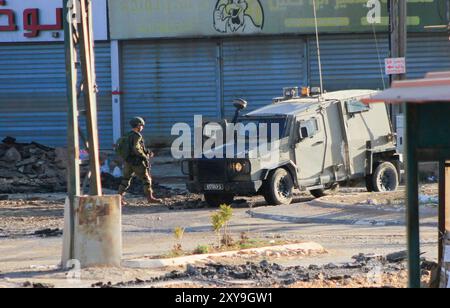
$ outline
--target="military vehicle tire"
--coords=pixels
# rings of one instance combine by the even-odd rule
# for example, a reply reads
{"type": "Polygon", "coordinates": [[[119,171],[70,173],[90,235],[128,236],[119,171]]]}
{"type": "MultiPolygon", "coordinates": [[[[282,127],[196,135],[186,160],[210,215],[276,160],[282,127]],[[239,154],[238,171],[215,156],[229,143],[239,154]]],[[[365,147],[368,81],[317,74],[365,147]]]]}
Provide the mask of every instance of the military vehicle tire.
{"type": "Polygon", "coordinates": [[[293,199],[294,181],[291,175],[287,170],[281,168],[274,171],[270,176],[266,182],[265,185],[264,197],[267,203],[271,205],[287,205],[291,204],[293,199]]]}
{"type": "Polygon", "coordinates": [[[379,165],[376,169],[372,177],[373,192],[380,192],[397,191],[399,184],[399,175],[396,167],[392,163],[388,162],[384,162],[379,165]]]}
{"type": "Polygon", "coordinates": [[[230,205],[233,203],[234,199],[235,196],[233,194],[221,193],[209,193],[204,195],[206,203],[211,207],[217,208],[224,204],[226,205],[230,205]]]}

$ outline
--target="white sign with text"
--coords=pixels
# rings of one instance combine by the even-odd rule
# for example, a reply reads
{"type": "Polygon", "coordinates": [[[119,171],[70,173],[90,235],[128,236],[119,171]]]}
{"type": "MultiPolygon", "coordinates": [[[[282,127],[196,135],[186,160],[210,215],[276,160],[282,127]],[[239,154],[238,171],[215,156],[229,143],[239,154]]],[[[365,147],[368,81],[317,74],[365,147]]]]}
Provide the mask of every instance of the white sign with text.
{"type": "Polygon", "coordinates": [[[386,73],[387,75],[406,74],[406,59],[404,58],[389,58],[385,59],[385,65],[386,73]]]}
{"type": "MultiPolygon", "coordinates": [[[[55,42],[64,40],[63,23],[64,20],[62,4],[62,0],[47,0],[43,1],[29,0],[0,0],[0,43],[31,42],[55,42]]],[[[106,0],[92,0],[93,5],[94,31],[95,40],[108,40],[107,9],[106,0]]]]}

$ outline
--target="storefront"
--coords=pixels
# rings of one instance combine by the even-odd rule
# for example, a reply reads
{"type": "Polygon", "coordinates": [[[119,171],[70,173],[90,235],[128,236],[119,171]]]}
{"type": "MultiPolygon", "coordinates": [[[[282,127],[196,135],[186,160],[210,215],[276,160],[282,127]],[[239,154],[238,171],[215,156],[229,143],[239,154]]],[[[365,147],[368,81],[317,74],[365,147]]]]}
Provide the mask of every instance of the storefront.
{"type": "MultiPolygon", "coordinates": [[[[251,110],[270,103],[273,98],[281,95],[283,87],[308,85],[319,86],[319,77],[313,11],[310,1],[262,0],[94,0],[97,76],[99,88],[99,123],[101,148],[110,149],[112,145],[128,127],[128,120],[137,115],[145,117],[150,125],[145,131],[148,140],[155,145],[168,145],[172,139],[171,128],[177,122],[193,123],[194,115],[203,115],[205,119],[230,118],[234,111],[231,103],[234,98],[243,98],[249,101],[251,110]]],[[[12,136],[23,142],[35,141],[54,146],[66,145],[66,94],[64,50],[61,20],[60,0],[41,1],[38,5],[32,0],[7,0],[0,3],[0,136],[12,136]],[[40,25],[49,25],[52,30],[40,30],[40,25]]],[[[384,59],[389,57],[387,1],[382,1],[380,23],[368,24],[374,9],[364,7],[365,1],[317,1],[325,91],[355,88],[381,89],[389,84],[389,78],[384,72],[384,59]]],[[[408,77],[421,77],[429,71],[450,69],[450,44],[447,31],[425,29],[426,25],[447,25],[448,0],[412,1],[409,6],[409,38],[407,62],[408,77]]]]}
{"type": "MultiPolygon", "coordinates": [[[[127,119],[136,115],[144,116],[151,124],[146,134],[153,144],[168,144],[171,139],[171,127],[178,122],[193,123],[194,115],[201,115],[205,118],[229,118],[233,115],[232,99],[243,98],[249,101],[251,110],[270,103],[273,98],[281,95],[282,87],[309,85],[316,87],[319,83],[313,11],[309,1],[248,0],[244,1],[175,0],[170,2],[154,0],[134,0],[130,1],[110,0],[109,5],[111,39],[117,42],[120,69],[116,82],[121,94],[115,102],[120,102],[120,117],[123,129],[127,129],[127,119]]],[[[370,9],[350,1],[321,2],[318,10],[325,90],[329,91],[354,88],[381,89],[389,84],[389,78],[384,72],[384,61],[389,55],[387,8],[383,4],[381,24],[370,25],[366,20],[370,9]]],[[[408,55],[408,77],[421,77],[428,71],[450,69],[450,45],[447,33],[432,33],[424,29],[426,25],[445,24],[449,22],[437,12],[447,11],[448,1],[415,2],[410,5],[409,22],[410,37],[408,55]]]]}
{"type": "MultiPolygon", "coordinates": [[[[62,1],[58,0],[35,1],[31,0],[7,0],[0,4],[0,138],[7,136],[17,138],[18,142],[29,142],[33,141],[53,146],[65,146],[67,137],[67,106],[65,71],[65,56],[63,40],[62,7],[62,1]]],[[[110,45],[107,41],[108,37],[106,5],[106,0],[94,0],[94,6],[96,21],[95,27],[97,71],[99,90],[99,121],[101,145],[105,148],[111,148],[112,142],[111,67],[110,45]]]]}

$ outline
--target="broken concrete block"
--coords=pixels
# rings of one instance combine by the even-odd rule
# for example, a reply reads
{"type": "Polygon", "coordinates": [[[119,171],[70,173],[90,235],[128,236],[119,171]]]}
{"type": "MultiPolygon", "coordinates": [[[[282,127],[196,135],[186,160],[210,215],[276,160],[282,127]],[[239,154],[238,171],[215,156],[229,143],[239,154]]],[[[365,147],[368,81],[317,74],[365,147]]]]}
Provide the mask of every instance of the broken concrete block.
{"type": "Polygon", "coordinates": [[[17,163],[17,162],[22,160],[22,157],[18,150],[16,148],[12,147],[13,148],[8,149],[2,159],[7,162],[13,163],[17,163]]]}
{"type": "Polygon", "coordinates": [[[17,168],[28,165],[33,164],[37,161],[37,158],[35,157],[30,157],[30,158],[23,160],[22,160],[17,163],[16,162],[16,167],[19,167],[17,168]]]}
{"type": "Polygon", "coordinates": [[[68,165],[68,154],[67,149],[63,148],[56,148],[55,151],[55,160],[56,166],[60,169],[66,169],[68,165]]]}
{"type": "Polygon", "coordinates": [[[16,139],[12,137],[8,136],[6,138],[1,141],[5,144],[12,144],[16,143],[16,139]]]}

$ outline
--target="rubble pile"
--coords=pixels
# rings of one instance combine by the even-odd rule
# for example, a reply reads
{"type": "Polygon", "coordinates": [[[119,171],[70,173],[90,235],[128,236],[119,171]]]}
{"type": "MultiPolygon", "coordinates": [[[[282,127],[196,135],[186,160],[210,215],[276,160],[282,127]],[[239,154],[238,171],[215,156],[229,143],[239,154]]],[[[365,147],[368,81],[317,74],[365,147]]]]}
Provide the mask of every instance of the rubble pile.
{"type": "MultiPolygon", "coordinates": [[[[258,263],[248,263],[241,265],[207,264],[203,266],[188,265],[185,272],[174,271],[163,276],[145,281],[138,279],[134,281],[120,283],[115,285],[100,283],[92,285],[93,287],[108,288],[118,288],[157,284],[163,282],[186,281],[196,282],[200,285],[207,285],[228,286],[239,281],[246,282],[249,286],[264,287],[296,287],[300,283],[302,287],[318,285],[332,287],[346,286],[363,287],[377,287],[381,288],[392,287],[406,287],[406,264],[404,259],[400,257],[403,253],[386,256],[370,255],[361,254],[353,258],[354,262],[340,265],[332,264],[321,266],[312,265],[308,267],[299,266],[295,267],[285,267],[265,261],[258,263]]],[[[432,270],[439,267],[423,259],[422,268],[423,281],[428,282],[432,270]]]]}
{"type": "Polygon", "coordinates": [[[36,143],[16,143],[15,138],[6,137],[0,145],[0,194],[27,193],[38,193],[57,192],[64,191],[66,186],[66,178],[67,152],[63,149],[55,149],[36,143]]]}

